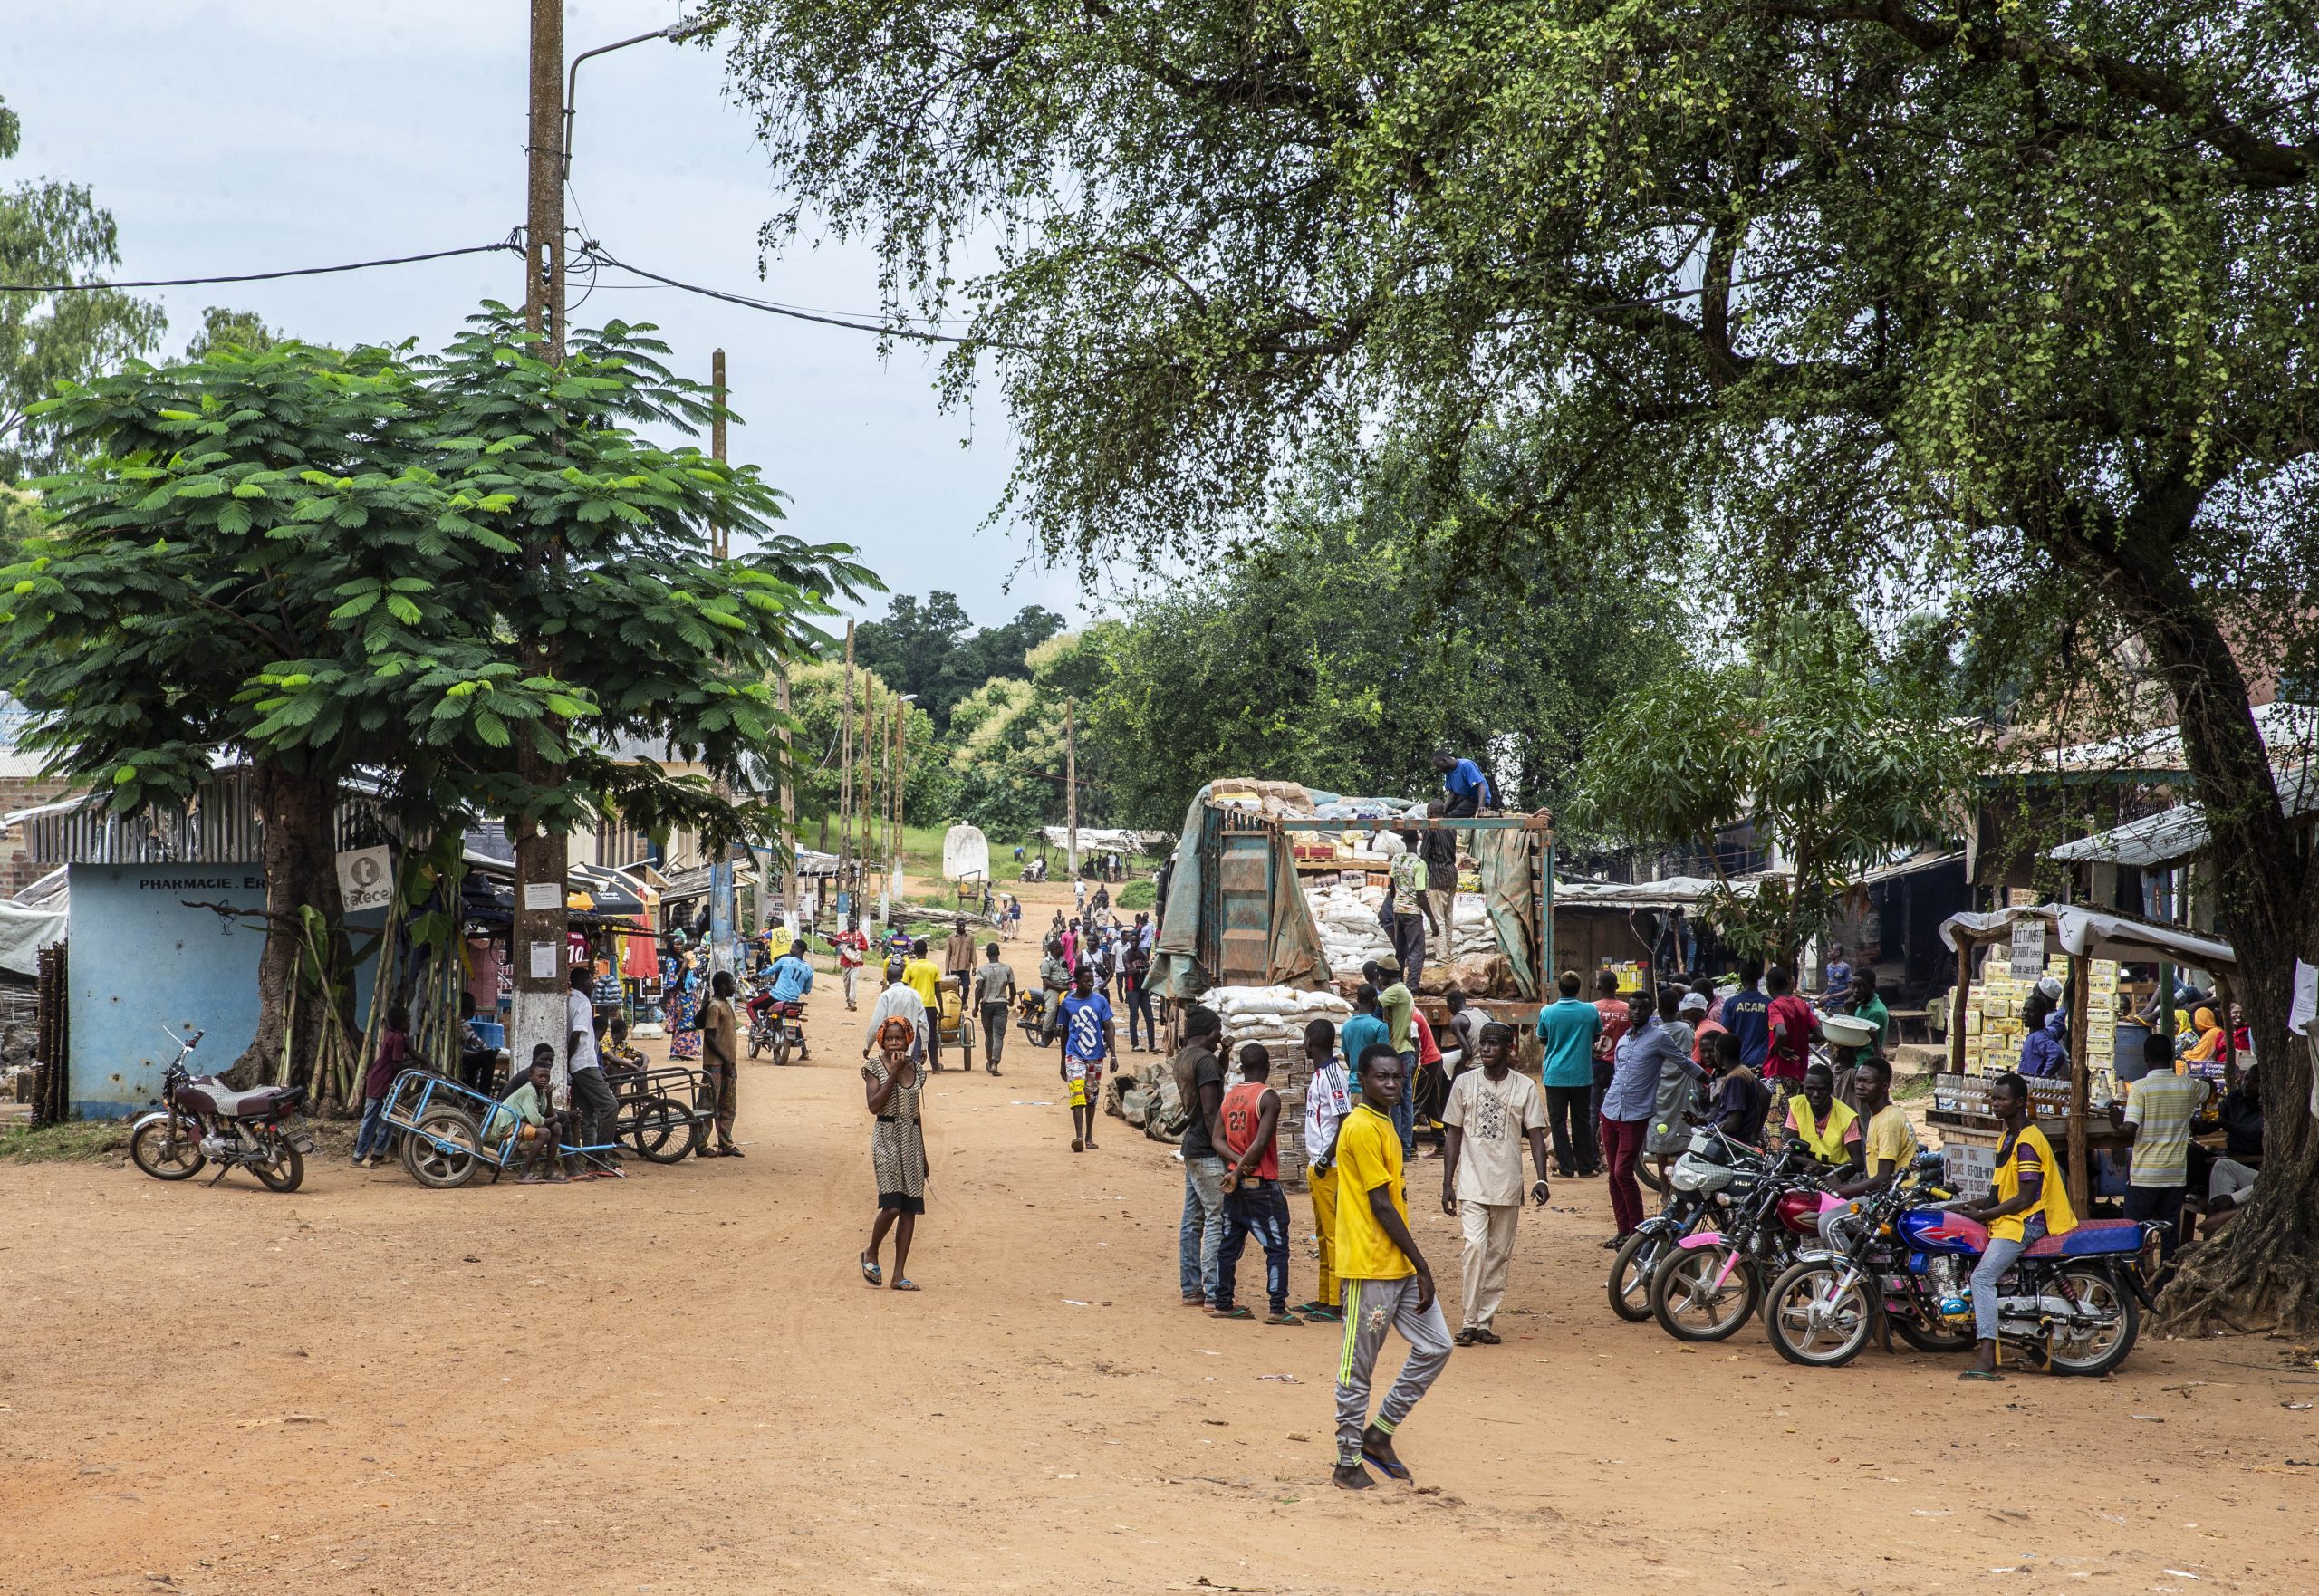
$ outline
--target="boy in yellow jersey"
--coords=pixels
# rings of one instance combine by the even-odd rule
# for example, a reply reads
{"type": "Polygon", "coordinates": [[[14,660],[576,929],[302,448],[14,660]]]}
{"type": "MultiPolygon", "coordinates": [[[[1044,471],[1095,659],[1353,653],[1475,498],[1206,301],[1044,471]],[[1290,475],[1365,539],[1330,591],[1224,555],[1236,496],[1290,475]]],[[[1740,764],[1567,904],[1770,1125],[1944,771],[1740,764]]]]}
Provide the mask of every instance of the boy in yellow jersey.
{"type": "Polygon", "coordinates": [[[929,943],[921,937],[910,945],[910,956],[902,971],[902,981],[915,992],[926,1008],[928,1018],[926,1032],[929,1062],[933,1070],[942,1070],[939,1049],[940,985],[943,978],[941,970],[929,958],[929,943]]]}
{"type": "Polygon", "coordinates": [[[1429,1269],[1408,1228],[1401,1138],[1392,1116],[1402,1101],[1404,1067],[1402,1057],[1387,1043],[1371,1043],[1358,1062],[1361,1099],[1338,1130],[1334,1155],[1337,1191],[1334,1262],[1343,1287],[1344,1333],[1336,1392],[1338,1457],[1333,1482],[1342,1489],[1371,1487],[1364,1459],[1398,1480],[1410,1477],[1393,1448],[1394,1433],[1447,1363],[1452,1344],[1429,1269]],[[1372,1372],[1388,1328],[1397,1329],[1410,1345],[1410,1354],[1372,1422],[1367,1411],[1372,1372]]]}
{"type": "Polygon", "coordinates": [[[1991,1089],[1991,1110],[2006,1128],[1997,1153],[1992,1197],[1987,1203],[1955,1205],[1954,1211],[1989,1226],[1991,1241],[1970,1278],[1977,1347],[1976,1365],[1959,1375],[1961,1380],[1997,1380],[2005,1378],[1997,1370],[1998,1284],[2030,1245],[2045,1235],[2064,1235],[2078,1225],[2050,1143],[2029,1113],[2030,1095],[2022,1076],[2009,1072],[1997,1078],[1991,1089]]]}

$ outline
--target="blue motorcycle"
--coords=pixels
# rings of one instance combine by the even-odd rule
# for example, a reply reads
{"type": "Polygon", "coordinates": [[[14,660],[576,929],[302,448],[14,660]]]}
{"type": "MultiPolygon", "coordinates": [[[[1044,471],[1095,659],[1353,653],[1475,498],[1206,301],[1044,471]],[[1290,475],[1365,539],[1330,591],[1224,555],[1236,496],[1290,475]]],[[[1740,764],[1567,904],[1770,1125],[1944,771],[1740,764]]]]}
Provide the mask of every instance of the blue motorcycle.
{"type": "MultiPolygon", "coordinates": [[[[1940,1154],[1924,1153],[1889,1187],[1830,1216],[1823,1228],[1829,1245],[1807,1251],[1773,1284],[1766,1314],[1772,1341],[1785,1360],[1806,1366],[1839,1368],[1858,1355],[1881,1323],[1923,1351],[1965,1351],[1975,1343],[1969,1276],[1990,1239],[1986,1226],[1942,1206],[1940,1154]]],[[[2112,1371],[2129,1355],[2138,1335],[2141,1305],[2149,1300],[2141,1264],[2162,1228],[2131,1220],[2083,1220],[2067,1235],[2036,1241],[1999,1285],[1998,1321],[2000,1345],[2025,1364],[2064,1375],[2097,1376],[2112,1371]]]]}

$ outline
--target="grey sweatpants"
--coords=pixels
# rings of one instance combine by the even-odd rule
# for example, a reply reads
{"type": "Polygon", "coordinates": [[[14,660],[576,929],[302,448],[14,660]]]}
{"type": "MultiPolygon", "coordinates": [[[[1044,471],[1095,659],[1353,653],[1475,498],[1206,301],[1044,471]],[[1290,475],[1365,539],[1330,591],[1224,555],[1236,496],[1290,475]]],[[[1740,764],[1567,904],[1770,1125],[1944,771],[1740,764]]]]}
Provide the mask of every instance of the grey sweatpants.
{"type": "Polygon", "coordinates": [[[1438,1298],[1419,1312],[1418,1279],[1413,1275],[1393,1280],[1344,1280],[1343,1337],[1336,1394],[1339,1464],[1349,1466],[1359,1464],[1363,1433],[1371,1421],[1368,1410],[1372,1372],[1389,1327],[1397,1330],[1410,1345],[1409,1356],[1373,1419],[1377,1428],[1390,1435],[1447,1365],[1453,1343],[1438,1298]]]}

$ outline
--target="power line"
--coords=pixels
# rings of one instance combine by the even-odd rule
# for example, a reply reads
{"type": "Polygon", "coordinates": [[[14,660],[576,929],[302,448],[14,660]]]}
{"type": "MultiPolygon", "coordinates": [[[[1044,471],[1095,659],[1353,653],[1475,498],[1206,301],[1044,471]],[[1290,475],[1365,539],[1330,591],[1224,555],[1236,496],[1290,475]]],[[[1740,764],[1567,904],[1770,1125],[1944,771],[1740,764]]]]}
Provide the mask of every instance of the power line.
{"type": "Polygon", "coordinates": [[[919,341],[959,345],[975,344],[991,347],[1011,347],[996,341],[902,327],[814,312],[765,300],[690,284],[624,263],[592,243],[584,246],[585,255],[606,265],[681,291],[791,319],[919,341]]]}
{"type": "Polygon", "coordinates": [[[475,255],[505,252],[522,253],[522,246],[512,237],[492,244],[338,264],[244,274],[147,280],[113,280],[44,284],[0,284],[0,293],[54,293],[113,289],[157,288],[245,283],[346,273],[475,255]]]}

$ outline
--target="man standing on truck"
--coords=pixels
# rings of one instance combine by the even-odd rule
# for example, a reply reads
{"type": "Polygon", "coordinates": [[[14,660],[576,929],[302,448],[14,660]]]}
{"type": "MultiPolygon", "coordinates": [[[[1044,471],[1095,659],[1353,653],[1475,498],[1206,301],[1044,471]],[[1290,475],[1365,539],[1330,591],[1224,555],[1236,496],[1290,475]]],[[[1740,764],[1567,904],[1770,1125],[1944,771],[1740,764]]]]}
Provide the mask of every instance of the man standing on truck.
{"type": "Polygon", "coordinates": [[[1448,750],[1437,750],[1432,758],[1435,770],[1441,774],[1448,798],[1443,812],[1447,818],[1473,818],[1485,807],[1496,807],[1497,798],[1491,783],[1474,760],[1451,755],[1448,750]]]}

